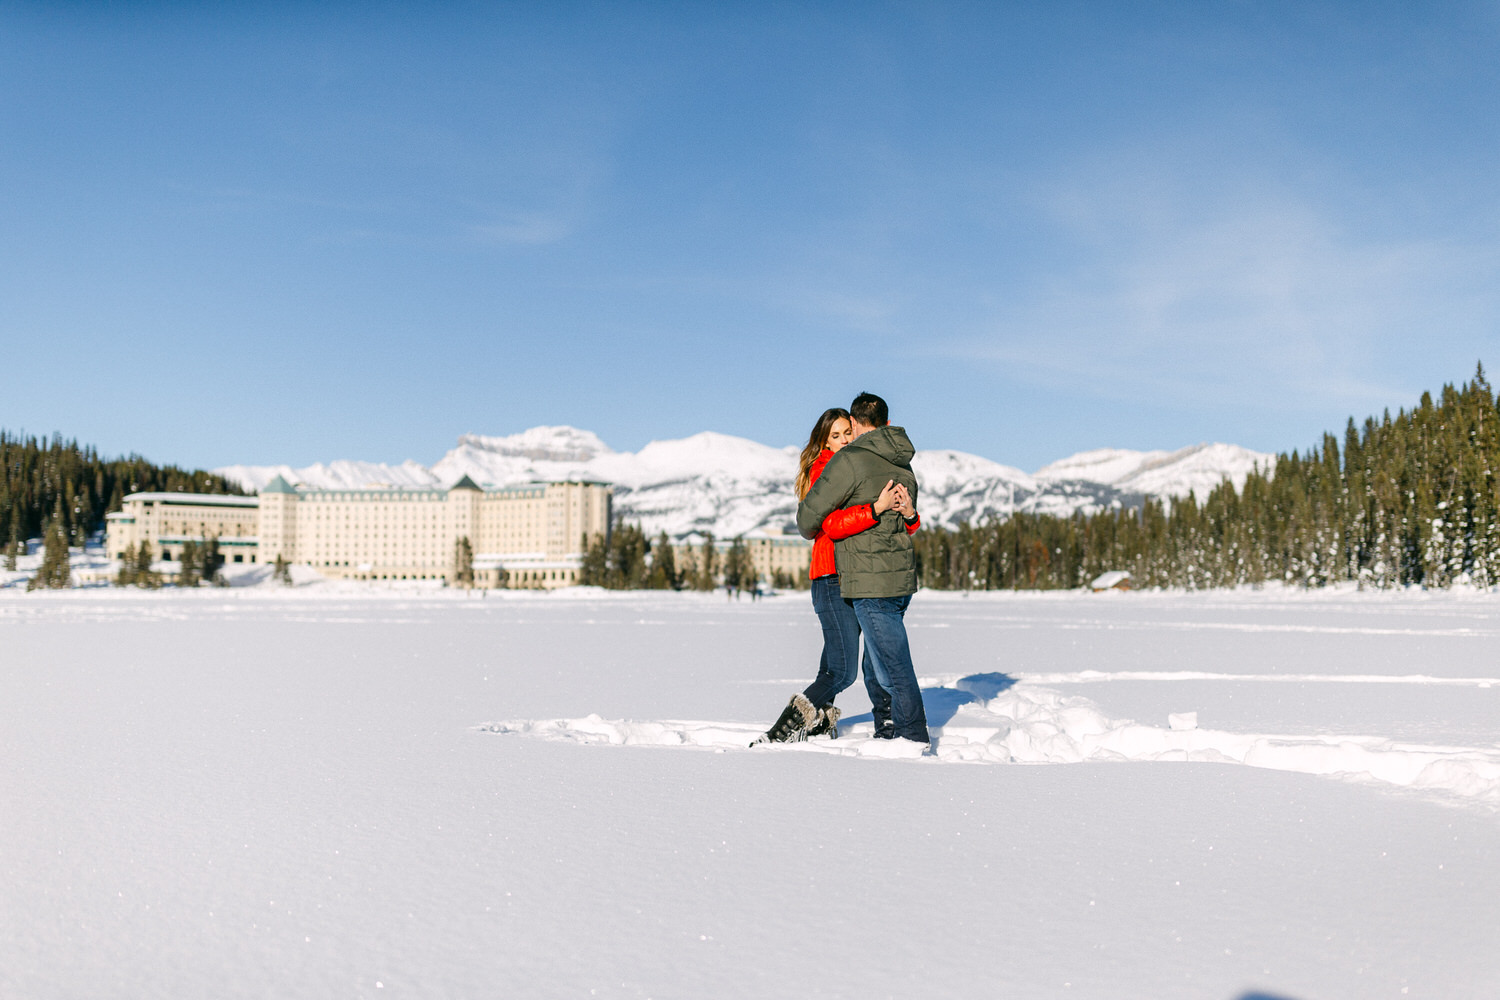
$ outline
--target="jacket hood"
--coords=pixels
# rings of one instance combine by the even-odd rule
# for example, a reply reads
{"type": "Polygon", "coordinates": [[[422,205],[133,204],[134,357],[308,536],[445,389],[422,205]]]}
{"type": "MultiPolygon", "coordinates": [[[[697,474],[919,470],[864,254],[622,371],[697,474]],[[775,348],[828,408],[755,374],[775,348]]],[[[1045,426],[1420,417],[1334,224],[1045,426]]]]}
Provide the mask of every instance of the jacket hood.
{"type": "Polygon", "coordinates": [[[903,427],[889,425],[863,434],[848,445],[846,449],[858,449],[871,451],[895,465],[909,469],[915,450],[903,427]]]}

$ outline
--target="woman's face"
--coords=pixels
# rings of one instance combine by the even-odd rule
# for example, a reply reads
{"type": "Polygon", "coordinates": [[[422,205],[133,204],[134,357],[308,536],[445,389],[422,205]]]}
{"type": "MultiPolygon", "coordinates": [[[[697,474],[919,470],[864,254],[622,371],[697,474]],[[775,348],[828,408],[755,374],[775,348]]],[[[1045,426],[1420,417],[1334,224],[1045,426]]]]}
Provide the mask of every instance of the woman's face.
{"type": "Polygon", "coordinates": [[[830,430],[825,446],[829,450],[836,453],[851,441],[854,437],[850,420],[846,418],[840,417],[835,421],[830,430]]]}

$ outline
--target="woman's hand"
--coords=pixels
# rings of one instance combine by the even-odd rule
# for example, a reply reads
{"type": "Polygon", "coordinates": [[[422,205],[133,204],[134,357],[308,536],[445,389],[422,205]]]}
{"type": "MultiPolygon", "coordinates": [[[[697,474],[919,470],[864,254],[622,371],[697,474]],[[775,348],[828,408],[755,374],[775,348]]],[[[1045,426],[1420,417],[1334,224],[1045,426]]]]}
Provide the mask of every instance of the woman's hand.
{"type": "Polygon", "coordinates": [[[895,501],[892,506],[907,520],[911,520],[917,515],[909,493],[903,484],[897,484],[895,501]]]}
{"type": "Polygon", "coordinates": [[[899,494],[904,493],[904,488],[893,480],[889,480],[872,506],[874,514],[878,517],[886,511],[897,507],[899,494]]]}

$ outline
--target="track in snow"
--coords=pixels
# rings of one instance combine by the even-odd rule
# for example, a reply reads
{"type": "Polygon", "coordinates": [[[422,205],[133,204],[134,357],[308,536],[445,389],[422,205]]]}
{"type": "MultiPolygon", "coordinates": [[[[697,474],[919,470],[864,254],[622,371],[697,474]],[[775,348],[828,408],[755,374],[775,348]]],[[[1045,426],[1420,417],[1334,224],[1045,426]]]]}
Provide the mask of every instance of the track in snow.
{"type": "MultiPolygon", "coordinates": [[[[498,721],[475,727],[479,732],[613,746],[678,747],[719,751],[820,753],[868,758],[908,758],[924,763],[1069,764],[1091,762],[1199,762],[1228,763],[1394,786],[1500,810],[1500,746],[1477,747],[1422,745],[1371,735],[1303,736],[1237,733],[1197,728],[1191,715],[1174,717],[1175,729],[1107,718],[1090,700],[1000,673],[963,677],[923,688],[933,740],[933,753],[923,755],[912,743],[876,740],[867,714],[843,722],[838,740],[818,739],[802,743],[748,746],[765,728],[759,724],[681,720],[607,720],[595,715],[571,719],[498,721]]],[[[1495,679],[1314,675],[1224,675],[1189,672],[1142,672],[1119,674],[1085,671],[1066,675],[1043,675],[1052,683],[1104,681],[1108,679],[1282,681],[1389,684],[1396,683],[1491,686],[1495,679]]]]}

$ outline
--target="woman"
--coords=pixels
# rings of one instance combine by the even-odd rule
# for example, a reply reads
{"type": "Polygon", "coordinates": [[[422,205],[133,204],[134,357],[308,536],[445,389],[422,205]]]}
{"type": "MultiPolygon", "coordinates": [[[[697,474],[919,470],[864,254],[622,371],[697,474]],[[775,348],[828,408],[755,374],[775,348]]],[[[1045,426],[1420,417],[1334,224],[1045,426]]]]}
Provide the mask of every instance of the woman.
{"type": "MultiPolygon", "coordinates": [[[[852,685],[859,667],[860,629],[851,605],[841,597],[835,559],[835,541],[869,529],[876,524],[875,513],[906,505],[904,489],[889,482],[877,501],[833,512],[825,519],[814,541],[810,567],[812,602],[824,633],[824,647],[817,676],[803,692],[793,696],[777,722],[754,743],[797,741],[824,734],[837,739],[840,713],[833,703],[835,695],[852,685]]],[[[795,489],[800,502],[833,456],[855,438],[848,410],[833,407],[820,416],[800,457],[795,489]]],[[[890,695],[878,662],[874,662],[866,649],[865,682],[877,731],[890,721],[890,695]]]]}

